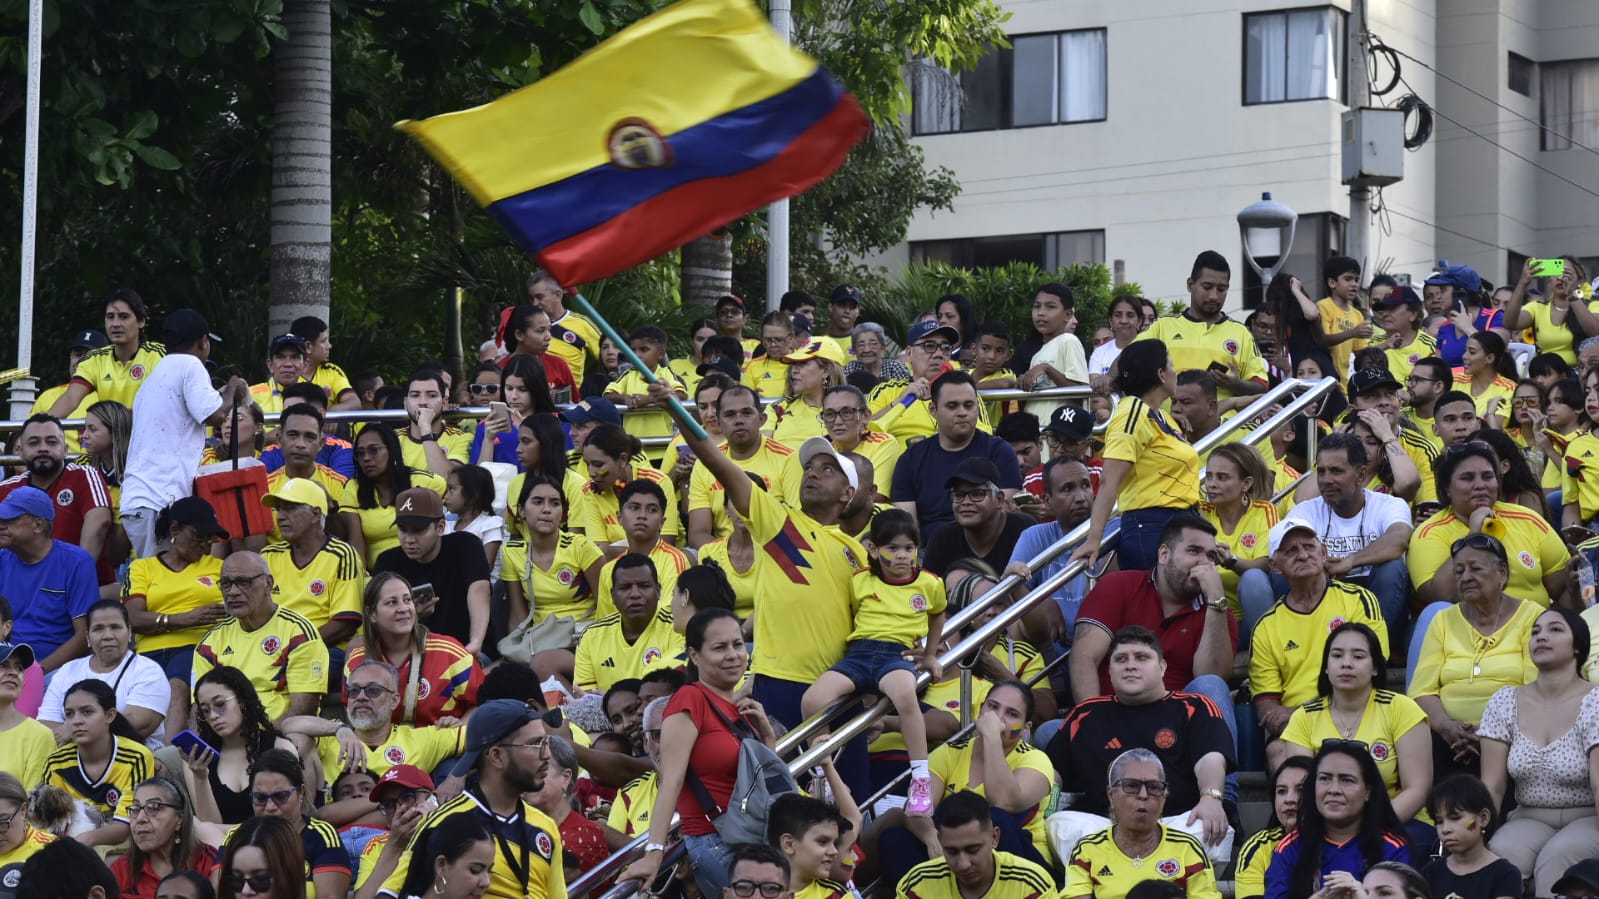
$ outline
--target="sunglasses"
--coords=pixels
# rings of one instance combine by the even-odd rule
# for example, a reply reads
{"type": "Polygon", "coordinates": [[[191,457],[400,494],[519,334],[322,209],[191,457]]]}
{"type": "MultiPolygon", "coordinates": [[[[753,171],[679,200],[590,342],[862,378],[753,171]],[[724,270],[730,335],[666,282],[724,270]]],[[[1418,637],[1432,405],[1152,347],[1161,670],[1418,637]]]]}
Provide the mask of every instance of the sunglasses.
{"type": "Polygon", "coordinates": [[[1508,556],[1504,547],[1497,539],[1485,534],[1477,533],[1456,540],[1451,547],[1451,556],[1468,549],[1483,551],[1487,551],[1502,560],[1507,560],[1508,556]]]}
{"type": "Polygon", "coordinates": [[[273,883],[273,877],[269,872],[247,876],[234,874],[227,875],[224,879],[235,892],[242,891],[247,885],[251,892],[257,894],[263,894],[269,892],[273,883]]]}
{"type": "Polygon", "coordinates": [[[293,798],[297,795],[298,791],[294,789],[289,789],[271,792],[250,792],[249,797],[253,806],[259,808],[264,808],[269,804],[282,808],[293,798]]]}
{"type": "Polygon", "coordinates": [[[363,697],[369,700],[375,700],[392,691],[383,685],[374,683],[361,685],[348,685],[346,689],[352,698],[363,697]]]}
{"type": "Polygon", "coordinates": [[[500,386],[496,384],[478,384],[475,383],[467,385],[468,392],[472,395],[491,394],[499,392],[500,386]]]}

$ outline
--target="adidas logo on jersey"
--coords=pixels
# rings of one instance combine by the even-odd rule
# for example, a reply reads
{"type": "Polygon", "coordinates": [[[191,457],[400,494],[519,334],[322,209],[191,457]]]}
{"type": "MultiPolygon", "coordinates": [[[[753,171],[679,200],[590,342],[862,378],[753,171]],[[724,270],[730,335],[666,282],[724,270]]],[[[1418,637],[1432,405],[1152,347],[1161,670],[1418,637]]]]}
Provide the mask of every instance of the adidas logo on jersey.
{"type": "Polygon", "coordinates": [[[1285,650],[1295,650],[1300,648],[1296,641],[1290,639],[1285,646],[1285,650]]]}
{"type": "Polygon", "coordinates": [[[1119,738],[1114,737],[1104,745],[1106,750],[1118,750],[1122,748],[1122,745],[1119,738]]]}
{"type": "Polygon", "coordinates": [[[1103,877],[1113,876],[1113,873],[1108,865],[1104,865],[1096,872],[1096,876],[1103,877]]]}
{"type": "Polygon", "coordinates": [[[601,663],[601,667],[607,667],[612,668],[616,667],[616,664],[612,658],[608,658],[601,663]]]}
{"type": "Polygon", "coordinates": [[[233,650],[231,646],[224,649],[221,655],[229,655],[233,654],[233,650]]]}

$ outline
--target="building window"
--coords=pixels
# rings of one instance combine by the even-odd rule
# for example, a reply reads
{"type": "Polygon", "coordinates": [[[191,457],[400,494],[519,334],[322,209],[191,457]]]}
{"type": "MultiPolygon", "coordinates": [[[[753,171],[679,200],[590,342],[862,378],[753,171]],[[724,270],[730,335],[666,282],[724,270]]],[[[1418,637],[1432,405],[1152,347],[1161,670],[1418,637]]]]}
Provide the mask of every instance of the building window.
{"type": "Polygon", "coordinates": [[[1341,82],[1344,51],[1344,13],[1331,8],[1309,8],[1245,15],[1244,20],[1244,101],[1245,105],[1323,99],[1342,99],[1341,82]]]}
{"type": "MultiPolygon", "coordinates": [[[[1300,214],[1297,221],[1293,245],[1278,271],[1298,276],[1314,300],[1326,295],[1322,269],[1323,263],[1329,256],[1341,254],[1345,246],[1345,218],[1333,213],[1300,214]]],[[[1239,259],[1244,263],[1234,269],[1235,277],[1241,267],[1243,274],[1242,305],[1248,309],[1259,308],[1263,300],[1265,286],[1253,268],[1249,266],[1241,248],[1239,259]]]]}
{"type": "Polygon", "coordinates": [[[985,268],[1002,266],[1017,262],[1029,263],[1049,272],[1069,264],[1104,263],[1104,230],[1081,231],[1011,235],[911,242],[910,247],[911,260],[918,263],[941,262],[961,268],[985,268]]]}
{"type": "Polygon", "coordinates": [[[1536,64],[1531,60],[1513,52],[1508,52],[1508,73],[1507,86],[1509,90],[1525,96],[1531,97],[1533,93],[1534,78],[1536,73],[1536,64]]]}
{"type": "Polygon", "coordinates": [[[1574,142],[1590,147],[1599,144],[1599,59],[1545,63],[1539,66],[1540,76],[1541,149],[1549,151],[1569,149],[1574,142]]]}
{"type": "Polygon", "coordinates": [[[916,135],[978,131],[1105,120],[1107,103],[1106,66],[1107,34],[1104,29],[1084,30],[1011,37],[1012,48],[987,53],[974,69],[955,77],[924,60],[910,68],[913,97],[912,129],[916,135]]]}

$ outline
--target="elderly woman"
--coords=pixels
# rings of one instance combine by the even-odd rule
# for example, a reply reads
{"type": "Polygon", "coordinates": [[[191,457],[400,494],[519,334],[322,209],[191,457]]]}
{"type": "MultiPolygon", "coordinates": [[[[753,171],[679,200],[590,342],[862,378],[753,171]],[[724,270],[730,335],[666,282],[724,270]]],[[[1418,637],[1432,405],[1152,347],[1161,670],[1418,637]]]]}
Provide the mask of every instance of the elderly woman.
{"type": "Polygon", "coordinates": [[[72,737],[72,727],[64,722],[63,699],[68,688],[85,679],[96,679],[111,685],[116,697],[117,709],[141,738],[147,740],[159,729],[171,703],[172,688],[166,673],[155,661],[131,651],[132,632],[129,611],[119,600],[97,601],[87,613],[87,636],[90,655],[69,662],[62,666],[50,680],[37,719],[54,730],[58,741],[67,743],[72,737]]]}
{"type": "Polygon", "coordinates": [[[1577,861],[1593,856],[1599,841],[1599,819],[1593,786],[1599,775],[1599,689],[1579,675],[1590,648],[1590,630],[1584,618],[1572,610],[1557,608],[1544,611],[1533,623],[1528,650],[1537,675],[1528,684],[1501,688],[1487,701],[1477,733],[1482,761],[1482,777],[1499,807],[1512,781],[1517,805],[1491,839],[1490,850],[1516,865],[1524,876],[1534,877],[1536,896],[1552,895],[1555,882],[1577,861]]]}
{"type": "Polygon", "coordinates": [[[1416,626],[1422,636],[1418,652],[1413,644],[1412,676],[1408,692],[1427,714],[1433,734],[1435,779],[1444,771],[1476,768],[1480,751],[1477,727],[1489,698],[1503,687],[1517,687],[1532,680],[1536,672],[1529,654],[1530,632],[1542,608],[1506,593],[1510,567],[1504,544],[1485,534],[1475,533],[1455,541],[1450,551],[1459,602],[1436,611],[1428,622],[1425,615],[1416,626]]]}
{"type": "Polygon", "coordinates": [[[889,342],[883,327],[875,322],[863,322],[855,326],[852,332],[853,360],[844,366],[843,373],[846,382],[865,392],[869,392],[879,384],[885,381],[898,379],[909,380],[911,376],[908,367],[902,362],[890,357],[887,352],[889,342]]]}
{"type": "Polygon", "coordinates": [[[1148,749],[1133,749],[1119,755],[1110,767],[1108,790],[1112,826],[1082,838],[1071,851],[1065,887],[1059,892],[1062,899],[1123,899],[1144,876],[1137,870],[1150,860],[1153,875],[1182,887],[1190,899],[1219,899],[1220,894],[1210,860],[1198,837],[1161,823],[1167,787],[1162,762],[1148,749]]]}
{"type": "Polygon", "coordinates": [[[194,816],[179,785],[166,777],[155,777],[140,783],[135,789],[133,804],[129,808],[132,831],[132,845],[127,854],[117,858],[110,864],[125,899],[156,899],[158,886],[163,879],[177,871],[193,871],[208,877],[215,866],[214,850],[197,842],[193,825],[194,816]]]}
{"type": "Polygon", "coordinates": [[[368,657],[390,664],[398,672],[402,695],[391,716],[394,724],[450,726],[462,719],[476,704],[476,695],[485,675],[476,658],[466,651],[460,642],[446,635],[433,633],[420,621],[410,584],[395,572],[377,572],[365,586],[363,601],[363,623],[360,635],[353,639],[345,660],[346,678],[368,657]]]}
{"type": "Polygon", "coordinates": [[[604,831],[599,825],[574,809],[573,800],[580,771],[580,767],[573,744],[559,737],[551,737],[548,746],[550,761],[542,789],[523,795],[528,802],[551,817],[557,823],[563,847],[577,857],[581,871],[586,872],[603,862],[610,853],[604,831]]]}

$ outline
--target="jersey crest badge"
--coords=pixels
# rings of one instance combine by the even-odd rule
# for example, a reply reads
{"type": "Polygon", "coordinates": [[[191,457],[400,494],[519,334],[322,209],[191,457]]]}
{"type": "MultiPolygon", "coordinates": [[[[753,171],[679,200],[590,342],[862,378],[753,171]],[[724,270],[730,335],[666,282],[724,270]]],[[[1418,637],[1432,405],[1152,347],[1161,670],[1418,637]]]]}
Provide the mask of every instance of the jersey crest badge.
{"type": "Polygon", "coordinates": [[[1379,762],[1388,760],[1392,754],[1391,749],[1385,742],[1374,742],[1371,746],[1371,755],[1373,759],[1379,762]]]}
{"type": "Polygon", "coordinates": [[[917,593],[910,596],[910,605],[913,611],[920,613],[926,611],[927,607],[927,599],[923,594],[917,593]]]}
{"type": "Polygon", "coordinates": [[[1333,631],[1346,623],[1345,619],[1340,616],[1336,616],[1329,621],[1329,632],[1333,631]]]}
{"type": "Polygon", "coordinates": [[[326,592],[327,586],[324,580],[320,579],[315,579],[308,585],[308,590],[311,595],[320,597],[326,592]]]}
{"type": "Polygon", "coordinates": [[[662,652],[656,647],[650,647],[644,652],[643,660],[645,665],[650,665],[660,660],[663,656],[662,652]]]}
{"type": "Polygon", "coordinates": [[[1237,340],[1229,339],[1223,342],[1223,349],[1229,354],[1236,354],[1239,349],[1239,344],[1237,340]]]}
{"type": "Polygon", "coordinates": [[[1241,537],[1240,544],[1246,549],[1252,549],[1257,545],[1258,539],[1255,533],[1246,533],[1241,537]]]}
{"type": "Polygon", "coordinates": [[[1523,550],[1518,554],[1518,559],[1523,566],[1529,570],[1534,568],[1536,564],[1535,558],[1529,551],[1523,550]]]}
{"type": "Polygon", "coordinates": [[[135,364],[130,368],[129,373],[130,377],[134,380],[141,380],[145,376],[146,370],[142,364],[135,364]]]}
{"type": "Polygon", "coordinates": [[[64,508],[70,506],[75,498],[75,494],[73,490],[69,488],[64,488],[57,494],[56,499],[57,504],[64,508]]]}
{"type": "Polygon", "coordinates": [[[196,579],[196,582],[209,589],[216,586],[215,581],[210,575],[202,575],[196,579]]]}
{"type": "Polygon", "coordinates": [[[281,640],[275,636],[268,636],[261,642],[261,648],[264,653],[268,655],[274,655],[278,653],[282,645],[281,640]]]}
{"type": "Polygon", "coordinates": [[[557,581],[564,587],[570,587],[575,579],[574,572],[569,568],[563,567],[558,572],[556,576],[557,581]]]}
{"type": "Polygon", "coordinates": [[[1166,878],[1172,878],[1177,876],[1181,872],[1181,867],[1178,861],[1173,858],[1168,858],[1160,861],[1156,866],[1157,873],[1166,878]]]}
{"type": "Polygon", "coordinates": [[[385,759],[393,765],[403,764],[406,758],[404,750],[398,746],[389,746],[385,753],[385,759]]]}
{"type": "Polygon", "coordinates": [[[536,848],[539,854],[547,860],[551,860],[553,853],[553,844],[547,833],[539,832],[535,839],[536,848]]]}
{"type": "Polygon", "coordinates": [[[1169,728],[1163,728],[1154,736],[1154,742],[1157,747],[1164,750],[1172,748],[1176,742],[1176,736],[1173,730],[1169,728]]]}

